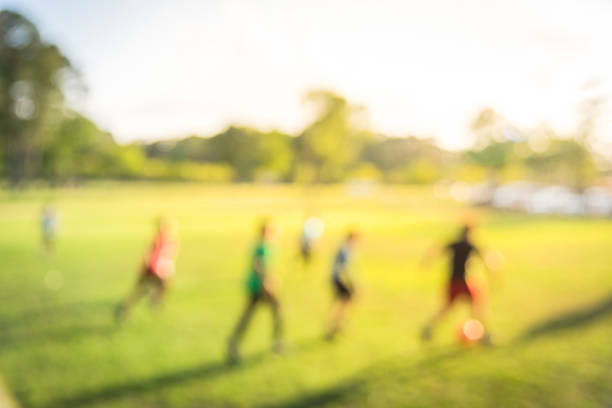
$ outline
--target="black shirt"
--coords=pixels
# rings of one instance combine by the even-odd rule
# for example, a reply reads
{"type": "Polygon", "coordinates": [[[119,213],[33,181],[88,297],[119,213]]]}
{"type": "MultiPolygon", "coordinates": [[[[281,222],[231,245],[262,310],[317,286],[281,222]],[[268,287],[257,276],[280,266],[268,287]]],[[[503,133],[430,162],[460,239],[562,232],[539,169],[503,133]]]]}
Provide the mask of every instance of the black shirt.
{"type": "Polygon", "coordinates": [[[468,259],[472,252],[478,253],[478,249],[469,242],[465,240],[460,240],[447,245],[446,249],[452,252],[451,265],[451,280],[465,280],[466,270],[466,264],[468,259]]]}

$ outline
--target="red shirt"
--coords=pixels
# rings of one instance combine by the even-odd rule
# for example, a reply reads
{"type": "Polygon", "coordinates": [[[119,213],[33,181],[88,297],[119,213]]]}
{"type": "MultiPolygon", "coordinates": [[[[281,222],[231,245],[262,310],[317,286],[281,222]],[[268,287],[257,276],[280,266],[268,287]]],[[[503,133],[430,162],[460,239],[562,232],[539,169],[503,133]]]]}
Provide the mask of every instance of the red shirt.
{"type": "Polygon", "coordinates": [[[148,269],[161,278],[165,278],[167,277],[172,273],[168,271],[169,265],[172,265],[172,260],[174,249],[174,242],[171,235],[161,230],[156,236],[152,246],[151,251],[148,257],[147,262],[148,269]]]}

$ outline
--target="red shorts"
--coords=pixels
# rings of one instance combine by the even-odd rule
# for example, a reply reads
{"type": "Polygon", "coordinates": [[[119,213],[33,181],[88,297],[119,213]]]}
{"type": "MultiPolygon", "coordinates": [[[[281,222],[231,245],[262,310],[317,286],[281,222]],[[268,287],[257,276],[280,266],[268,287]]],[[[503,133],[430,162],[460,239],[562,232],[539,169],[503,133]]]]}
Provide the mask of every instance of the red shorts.
{"type": "Polygon", "coordinates": [[[149,279],[153,281],[159,280],[162,284],[166,280],[161,276],[149,265],[145,264],[143,267],[141,276],[142,280],[146,280],[149,279]]]}
{"type": "Polygon", "coordinates": [[[474,284],[466,281],[462,279],[456,279],[451,281],[448,288],[448,292],[447,296],[448,303],[453,303],[458,297],[463,295],[469,298],[471,302],[477,301],[479,296],[479,292],[476,288],[474,284]]]}
{"type": "Polygon", "coordinates": [[[162,289],[166,287],[166,282],[161,278],[149,269],[145,268],[138,281],[139,285],[146,286],[152,286],[157,287],[162,289]]]}

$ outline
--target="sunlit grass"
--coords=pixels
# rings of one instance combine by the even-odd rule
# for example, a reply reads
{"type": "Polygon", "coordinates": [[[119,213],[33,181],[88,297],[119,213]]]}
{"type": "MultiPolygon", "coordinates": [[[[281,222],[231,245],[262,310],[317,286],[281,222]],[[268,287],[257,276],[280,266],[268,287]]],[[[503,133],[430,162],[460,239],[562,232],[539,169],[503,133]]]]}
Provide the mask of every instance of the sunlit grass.
{"type": "Polygon", "coordinates": [[[382,188],[365,197],[350,196],[344,187],[232,186],[211,187],[189,184],[110,184],[80,189],[0,193],[0,260],[0,368],[8,385],[25,407],[177,407],[278,405],[421,406],[606,406],[612,404],[612,310],[601,303],[610,296],[612,284],[610,242],[612,223],[607,220],[530,217],[481,211],[478,239],[485,247],[500,250],[507,260],[499,278],[491,281],[489,323],[497,346],[490,349],[456,346],[455,327],[468,310],[459,307],[439,329],[432,344],[422,345],[418,338],[420,327],[439,304],[447,265],[441,260],[423,271],[418,264],[428,245],[451,238],[466,210],[455,203],[435,200],[429,188],[382,188]],[[273,271],[279,277],[289,353],[281,358],[269,353],[271,332],[269,311],[262,307],[243,343],[244,364],[230,369],[224,365],[225,342],[244,303],[243,282],[255,228],[261,216],[272,216],[280,230],[273,271]],[[130,289],[153,231],[153,220],[160,214],[170,214],[178,219],[181,243],[176,276],[164,308],[156,314],[140,303],[123,329],[115,328],[111,318],[112,306],[130,289]],[[332,345],[321,341],[331,294],[328,279],[331,257],[348,227],[359,228],[363,237],[356,274],[361,290],[346,334],[332,345]],[[313,266],[305,271],[296,260],[298,235],[305,213],[318,213],[326,223],[326,231],[313,266]],[[39,245],[38,218],[42,203],[52,198],[62,218],[58,253],[45,259],[39,245]],[[64,277],[61,290],[48,290],[43,279],[50,269],[64,277]],[[525,332],[554,317],[562,322],[522,341],[525,332]],[[563,320],[564,314],[583,310],[585,314],[563,320]]]}

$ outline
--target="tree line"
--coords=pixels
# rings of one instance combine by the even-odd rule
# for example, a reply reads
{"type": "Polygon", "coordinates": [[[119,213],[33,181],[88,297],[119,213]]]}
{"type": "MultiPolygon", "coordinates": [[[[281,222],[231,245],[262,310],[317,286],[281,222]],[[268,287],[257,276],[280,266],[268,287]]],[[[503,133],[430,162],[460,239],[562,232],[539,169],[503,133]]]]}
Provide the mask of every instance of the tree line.
{"type": "Polygon", "coordinates": [[[16,186],[36,179],[54,184],[97,179],[189,180],[214,182],[249,181],[330,183],[353,179],[398,183],[422,184],[444,179],[475,181],[487,179],[493,183],[510,179],[527,179],[568,184],[580,189],[608,170],[606,158],[598,157],[589,146],[589,126],[582,126],[580,134],[560,136],[546,127],[525,131],[517,128],[492,109],[483,109],[470,126],[476,142],[472,148],[462,152],[448,151],[437,146],[433,140],[412,136],[393,138],[372,131],[368,125],[366,108],[349,103],[343,96],[326,90],[314,90],[304,97],[315,111],[315,119],[297,134],[261,130],[244,126],[231,126],[217,135],[191,135],[181,139],[131,143],[127,145],[117,144],[111,134],[101,129],[89,118],[68,108],[65,99],[66,91],[79,92],[86,88],[78,73],[57,46],[45,42],[34,25],[26,17],[5,9],[0,15],[0,178],[10,185],[16,186]]]}

